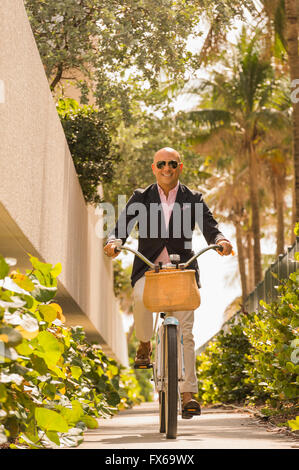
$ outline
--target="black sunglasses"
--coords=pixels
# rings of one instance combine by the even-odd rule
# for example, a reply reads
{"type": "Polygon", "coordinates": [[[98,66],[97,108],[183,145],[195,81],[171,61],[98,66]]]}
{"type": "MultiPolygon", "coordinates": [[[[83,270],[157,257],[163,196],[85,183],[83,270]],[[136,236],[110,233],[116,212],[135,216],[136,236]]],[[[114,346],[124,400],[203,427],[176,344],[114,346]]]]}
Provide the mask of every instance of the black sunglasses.
{"type": "Polygon", "coordinates": [[[167,163],[171,168],[176,169],[179,163],[180,162],[174,161],[176,160],[173,160],[169,161],[159,161],[156,163],[156,167],[159,169],[160,169],[164,168],[167,163]]]}

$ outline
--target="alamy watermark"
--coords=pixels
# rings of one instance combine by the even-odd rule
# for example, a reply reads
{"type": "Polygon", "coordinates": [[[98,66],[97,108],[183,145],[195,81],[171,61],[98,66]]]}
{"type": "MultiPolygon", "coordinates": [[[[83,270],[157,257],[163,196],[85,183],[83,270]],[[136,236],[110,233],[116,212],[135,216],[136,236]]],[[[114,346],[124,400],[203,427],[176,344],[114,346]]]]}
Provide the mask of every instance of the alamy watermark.
{"type": "Polygon", "coordinates": [[[293,347],[294,349],[291,354],[291,360],[296,366],[299,362],[299,338],[297,338],[293,340],[290,345],[292,349],[293,347]]]}
{"type": "MultiPolygon", "coordinates": [[[[140,202],[132,202],[125,205],[126,196],[120,195],[118,198],[118,212],[116,218],[116,212],[114,206],[110,203],[100,203],[96,210],[96,214],[100,216],[95,228],[97,237],[103,239],[110,235],[117,238],[127,238],[137,224],[140,238],[149,238],[154,239],[161,238],[165,239],[170,237],[169,223],[165,222],[164,212],[167,213],[169,209],[167,204],[153,202],[145,204],[140,202]]],[[[172,229],[171,234],[172,238],[186,239],[185,244],[186,249],[191,248],[191,240],[195,221],[203,232],[203,221],[204,203],[182,203],[174,202],[171,211],[171,225],[172,229]]]]}
{"type": "Polygon", "coordinates": [[[291,83],[291,87],[292,89],[295,88],[291,93],[290,98],[292,103],[296,103],[296,105],[299,101],[299,79],[294,79],[291,83]]]}
{"type": "Polygon", "coordinates": [[[4,341],[0,340],[0,364],[5,362],[5,345],[4,341]]]}

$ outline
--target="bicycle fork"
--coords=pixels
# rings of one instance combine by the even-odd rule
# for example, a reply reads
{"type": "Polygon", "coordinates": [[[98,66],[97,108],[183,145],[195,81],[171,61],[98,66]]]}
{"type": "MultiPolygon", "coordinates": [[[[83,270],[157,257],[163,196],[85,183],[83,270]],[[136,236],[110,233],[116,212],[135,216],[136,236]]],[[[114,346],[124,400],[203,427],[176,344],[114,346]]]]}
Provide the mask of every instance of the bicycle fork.
{"type": "MultiPolygon", "coordinates": [[[[155,323],[156,339],[156,355],[154,367],[153,369],[154,377],[155,388],[158,393],[165,391],[165,387],[167,379],[165,375],[165,368],[164,345],[164,337],[166,330],[167,325],[175,325],[176,329],[177,344],[178,358],[178,381],[180,385],[185,379],[184,350],[183,340],[183,336],[180,325],[178,319],[174,317],[169,314],[163,314],[164,320],[162,324],[157,328],[159,314],[157,314],[155,323]]],[[[179,386],[178,388],[178,393],[179,413],[182,414],[182,410],[179,386]]]]}

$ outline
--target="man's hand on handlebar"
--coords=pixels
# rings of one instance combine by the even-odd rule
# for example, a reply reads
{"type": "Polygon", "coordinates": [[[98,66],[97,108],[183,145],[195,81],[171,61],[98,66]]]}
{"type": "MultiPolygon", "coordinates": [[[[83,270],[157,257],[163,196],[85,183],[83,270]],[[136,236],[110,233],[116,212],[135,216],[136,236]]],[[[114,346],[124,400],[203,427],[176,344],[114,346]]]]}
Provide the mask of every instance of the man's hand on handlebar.
{"type": "Polygon", "coordinates": [[[222,246],[223,248],[223,250],[221,251],[217,250],[218,253],[222,256],[226,256],[231,254],[232,252],[232,246],[228,241],[224,240],[220,240],[217,244],[222,246]]]}
{"type": "Polygon", "coordinates": [[[113,243],[113,241],[109,242],[104,246],[104,251],[107,256],[110,257],[114,258],[118,256],[120,252],[120,251],[117,244],[113,243]]]}

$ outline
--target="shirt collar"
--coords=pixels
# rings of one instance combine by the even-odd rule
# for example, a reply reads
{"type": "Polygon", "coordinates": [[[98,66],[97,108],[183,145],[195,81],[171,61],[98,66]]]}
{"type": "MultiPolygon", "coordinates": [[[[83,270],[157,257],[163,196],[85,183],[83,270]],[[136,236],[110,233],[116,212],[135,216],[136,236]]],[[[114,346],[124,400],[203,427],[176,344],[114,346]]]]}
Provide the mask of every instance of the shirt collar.
{"type": "MultiPolygon", "coordinates": [[[[170,195],[171,195],[175,193],[177,193],[179,186],[180,182],[178,181],[176,186],[171,190],[170,189],[168,197],[170,195]]],[[[162,188],[160,187],[158,183],[157,184],[157,185],[160,196],[162,195],[166,197],[164,192],[162,188]]]]}

